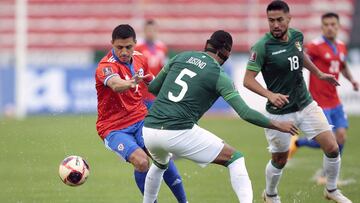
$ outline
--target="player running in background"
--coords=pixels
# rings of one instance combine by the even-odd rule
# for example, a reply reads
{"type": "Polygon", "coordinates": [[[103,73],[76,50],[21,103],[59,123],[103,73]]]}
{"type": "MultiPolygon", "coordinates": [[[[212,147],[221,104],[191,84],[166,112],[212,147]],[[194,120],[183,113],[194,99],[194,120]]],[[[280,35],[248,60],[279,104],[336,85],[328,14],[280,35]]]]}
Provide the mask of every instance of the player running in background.
{"type": "MultiPolygon", "coordinates": [[[[312,63],[307,55],[303,51],[303,34],[297,30],[289,28],[289,24],[291,19],[289,8],[286,2],[278,0],[270,2],[267,8],[267,15],[270,31],[253,46],[244,79],[244,86],[256,93],[268,99],[266,109],[270,118],[281,121],[286,120],[294,121],[307,138],[317,140],[320,144],[324,152],[323,161],[327,177],[327,182],[324,192],[324,196],[337,202],[345,203],[352,202],[342,194],[337,188],[336,182],[338,178],[341,162],[338,146],[335,138],[332,133],[331,129],[322,110],[311,97],[304,80],[302,73],[302,67],[306,68],[320,79],[330,83],[333,85],[338,85],[334,76],[322,72],[312,63]],[[267,90],[255,79],[259,72],[261,72],[267,86],[267,90]]],[[[266,186],[263,196],[265,202],[281,202],[277,189],[283,169],[287,161],[291,135],[270,129],[265,129],[265,133],[272,156],[266,167],[266,186]]]]}
{"type": "MultiPolygon", "coordinates": [[[[141,82],[148,84],[154,77],[148,69],[146,58],[140,53],[133,50],[136,43],[136,36],[135,32],[131,26],[126,24],[118,25],[113,31],[112,36],[112,48],[104,58],[100,62],[97,68],[95,77],[98,102],[98,117],[96,125],[98,133],[105,143],[105,146],[114,152],[121,158],[131,163],[134,167],[134,173],[136,184],[143,194],[146,174],[149,168],[149,158],[146,153],[142,134],[143,120],[147,113],[147,109],[143,102],[141,93],[140,91],[142,87],[137,84],[141,82]]],[[[181,178],[172,160],[170,166],[164,175],[164,179],[167,184],[179,202],[183,203],[187,202],[181,178]]]]}
{"type": "MultiPolygon", "coordinates": [[[[151,72],[156,76],[160,71],[165,64],[167,57],[167,48],[165,44],[157,39],[157,33],[158,29],[155,20],[150,19],[145,22],[144,27],[144,40],[139,40],[135,47],[135,50],[140,52],[147,58],[148,66],[151,72]]],[[[148,92],[147,88],[145,84],[139,84],[145,86],[141,90],[146,107],[149,109],[155,98],[155,96],[148,92]]]]}
{"type": "MultiPolygon", "coordinates": [[[[351,82],[354,91],[358,91],[359,86],[358,82],[354,80],[346,62],[347,52],[346,46],[344,43],[337,39],[337,36],[340,24],[338,14],[334,13],[327,13],[321,16],[322,30],[322,36],[314,40],[307,45],[307,53],[312,61],[322,72],[334,75],[338,80],[340,72],[349,81],[351,82]]],[[[310,74],[309,90],[313,98],[323,110],[330,125],[333,125],[333,128],[341,155],[346,139],[346,130],[348,127],[347,117],[344,111],[338,95],[336,87],[324,81],[318,79],[314,74],[310,74]]],[[[289,156],[290,158],[295,152],[298,147],[307,146],[313,148],[320,148],[319,143],[313,139],[299,138],[294,136],[290,147],[289,156]]],[[[325,174],[323,173],[318,174],[317,181],[320,184],[326,184],[325,174]]]]}
{"type": "Polygon", "coordinates": [[[253,195],[251,183],[246,168],[243,155],[238,151],[213,134],[197,125],[198,121],[220,96],[233,107],[240,117],[253,124],[264,127],[281,130],[288,133],[297,133],[297,129],[292,122],[279,122],[270,120],[261,114],[249,108],[241,98],[233,83],[220,66],[226,61],[230,54],[232,46],[232,36],[227,32],[220,30],[213,33],[211,37],[206,43],[204,52],[189,51],[181,53],[171,59],[149,86],[149,91],[157,95],[156,99],[145,120],[143,131],[145,144],[153,158],[153,162],[146,178],[144,198],[144,203],[152,203],[157,197],[162,179],[162,175],[168,166],[171,154],[191,160],[202,166],[213,163],[225,166],[229,169],[232,186],[240,202],[245,203],[251,203],[253,195]]]}

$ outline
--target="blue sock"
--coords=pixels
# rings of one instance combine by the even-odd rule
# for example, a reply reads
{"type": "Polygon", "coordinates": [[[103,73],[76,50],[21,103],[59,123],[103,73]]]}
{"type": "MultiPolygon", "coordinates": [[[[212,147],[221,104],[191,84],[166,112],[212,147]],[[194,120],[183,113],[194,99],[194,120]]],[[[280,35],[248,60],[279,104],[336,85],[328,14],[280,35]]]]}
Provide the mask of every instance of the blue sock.
{"type": "Polygon", "coordinates": [[[296,141],[296,145],[299,147],[306,146],[312,148],[320,148],[320,146],[317,142],[317,141],[313,139],[309,140],[306,138],[300,138],[296,141]]]}
{"type": "Polygon", "coordinates": [[[134,170],[134,173],[135,181],[138,187],[142,194],[144,194],[144,189],[146,176],[147,172],[141,172],[134,170]]]}
{"type": "Polygon", "coordinates": [[[182,182],[181,178],[178,172],[173,160],[171,158],[169,162],[168,168],[165,172],[163,176],[163,178],[165,182],[171,190],[174,195],[179,203],[186,203],[187,201],[186,196],[182,182]]]}
{"type": "Polygon", "coordinates": [[[344,144],[340,144],[338,145],[340,154],[343,155],[343,152],[344,144]]]}

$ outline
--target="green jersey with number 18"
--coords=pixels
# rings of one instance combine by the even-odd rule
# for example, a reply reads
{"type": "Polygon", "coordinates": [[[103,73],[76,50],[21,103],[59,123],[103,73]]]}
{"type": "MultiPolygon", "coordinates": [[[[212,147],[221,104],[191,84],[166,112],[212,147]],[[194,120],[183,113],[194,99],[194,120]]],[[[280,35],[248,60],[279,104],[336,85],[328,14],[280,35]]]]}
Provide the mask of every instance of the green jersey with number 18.
{"type": "Polygon", "coordinates": [[[149,86],[149,91],[157,95],[157,97],[149,111],[144,124],[147,127],[158,129],[178,130],[185,129],[191,129],[218,98],[220,95],[231,105],[240,116],[249,122],[265,127],[269,126],[270,121],[261,114],[249,108],[241,98],[238,92],[235,88],[232,81],[223,70],[215,59],[204,52],[189,51],[181,53],[171,59],[149,86]]]}
{"type": "Polygon", "coordinates": [[[281,108],[277,108],[268,101],[266,105],[266,110],[273,114],[284,114],[298,111],[302,109],[312,102],[312,99],[308,91],[302,74],[303,62],[303,34],[297,30],[289,28],[288,33],[288,41],[284,42],[280,41],[272,36],[271,33],[266,33],[252,48],[250,57],[246,69],[258,72],[262,72],[263,77],[268,89],[269,90],[275,93],[280,93],[284,95],[289,95],[289,103],[281,108]]]}

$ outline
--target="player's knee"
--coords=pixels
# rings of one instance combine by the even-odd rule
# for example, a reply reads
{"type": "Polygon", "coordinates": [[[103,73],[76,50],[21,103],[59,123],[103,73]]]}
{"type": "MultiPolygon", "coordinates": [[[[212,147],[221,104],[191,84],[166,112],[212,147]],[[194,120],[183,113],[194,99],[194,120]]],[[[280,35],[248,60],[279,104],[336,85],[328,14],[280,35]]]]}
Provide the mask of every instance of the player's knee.
{"type": "Polygon", "coordinates": [[[325,146],[323,149],[323,150],[327,157],[332,158],[334,158],[338,156],[339,152],[339,148],[337,144],[330,144],[332,145],[325,146]]]}
{"type": "Polygon", "coordinates": [[[144,172],[148,171],[149,167],[149,159],[146,155],[138,154],[132,154],[129,159],[129,162],[136,168],[134,169],[140,172],[144,172]]]}
{"type": "Polygon", "coordinates": [[[272,162],[273,166],[279,169],[280,169],[284,168],[287,162],[288,158],[286,153],[284,153],[284,154],[272,156],[272,162]]]}
{"type": "Polygon", "coordinates": [[[287,162],[287,158],[286,160],[278,159],[276,160],[272,160],[272,165],[277,168],[280,169],[284,168],[287,162]]]}
{"type": "Polygon", "coordinates": [[[137,171],[141,172],[145,172],[148,171],[149,167],[149,160],[146,158],[141,158],[137,160],[134,165],[137,171]]]}

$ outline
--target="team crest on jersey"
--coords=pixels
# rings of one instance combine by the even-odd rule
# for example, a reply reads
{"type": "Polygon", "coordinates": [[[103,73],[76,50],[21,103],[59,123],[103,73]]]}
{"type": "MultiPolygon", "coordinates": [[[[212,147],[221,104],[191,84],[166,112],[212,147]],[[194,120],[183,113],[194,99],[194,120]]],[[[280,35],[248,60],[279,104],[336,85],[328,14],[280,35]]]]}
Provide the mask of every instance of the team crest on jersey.
{"type": "Polygon", "coordinates": [[[302,47],[299,41],[295,42],[295,45],[297,49],[301,52],[302,51],[302,47]]]}
{"type": "Polygon", "coordinates": [[[144,72],[143,68],[140,68],[138,72],[139,76],[144,76],[144,72]]]}
{"type": "Polygon", "coordinates": [[[250,56],[249,61],[254,62],[256,61],[257,53],[254,51],[252,51],[250,56]]]}
{"type": "Polygon", "coordinates": [[[102,69],[104,76],[108,76],[114,73],[113,72],[113,71],[111,67],[105,67],[102,69]]]}

